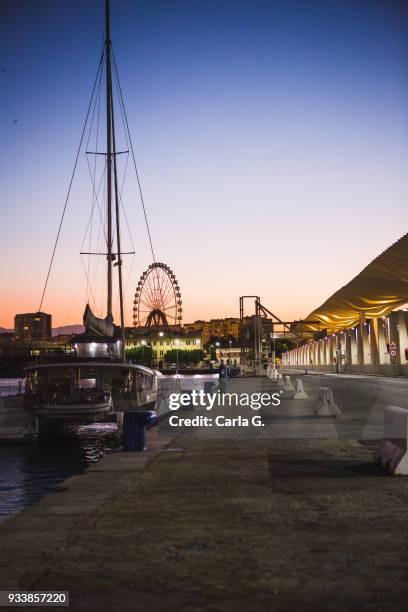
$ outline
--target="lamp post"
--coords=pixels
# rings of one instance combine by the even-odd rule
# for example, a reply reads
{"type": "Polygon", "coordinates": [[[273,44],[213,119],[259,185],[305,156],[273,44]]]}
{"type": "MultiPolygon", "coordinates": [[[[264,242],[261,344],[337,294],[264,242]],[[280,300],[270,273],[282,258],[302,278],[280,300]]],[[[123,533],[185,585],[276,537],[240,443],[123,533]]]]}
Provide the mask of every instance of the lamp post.
{"type": "MultiPolygon", "coordinates": [[[[160,346],[162,346],[159,341],[159,346],[158,361],[159,365],[160,363],[160,352],[162,352],[162,353],[165,351],[160,351],[160,346]]],[[[158,335],[160,339],[162,339],[164,334],[162,333],[164,332],[159,332],[158,335]]],[[[163,360],[163,366],[165,365],[164,361],[164,357],[163,360]]]]}
{"type": "Polygon", "coordinates": [[[272,353],[272,362],[273,368],[275,368],[276,352],[276,341],[275,337],[271,331],[270,335],[270,339],[274,340],[273,341],[273,351],[271,351],[272,353]]]}
{"type": "Polygon", "coordinates": [[[260,375],[262,374],[263,364],[264,363],[263,360],[265,352],[265,348],[266,340],[267,339],[263,338],[261,340],[261,346],[260,365],[260,375]]]}
{"type": "Polygon", "coordinates": [[[142,340],[141,343],[143,348],[142,351],[142,364],[145,365],[144,361],[144,357],[146,341],[144,340],[142,340]]]}
{"type": "Polygon", "coordinates": [[[180,340],[176,339],[175,342],[176,348],[176,374],[178,370],[178,354],[179,350],[178,347],[180,343],[180,340]]]}

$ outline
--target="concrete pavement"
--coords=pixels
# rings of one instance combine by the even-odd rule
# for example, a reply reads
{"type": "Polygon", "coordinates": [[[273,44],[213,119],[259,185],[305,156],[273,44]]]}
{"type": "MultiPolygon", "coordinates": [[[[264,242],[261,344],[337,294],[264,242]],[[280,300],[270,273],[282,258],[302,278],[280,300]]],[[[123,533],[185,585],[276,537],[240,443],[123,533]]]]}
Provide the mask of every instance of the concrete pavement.
{"type": "MultiPolygon", "coordinates": [[[[35,506],[0,524],[0,589],[70,590],[72,610],[132,610],[137,612],[266,611],[294,611],[405,610],[407,593],[406,572],[408,561],[406,510],[408,503],[408,479],[387,477],[372,460],[377,442],[340,438],[336,420],[326,419],[326,432],[335,432],[328,439],[313,435],[303,439],[298,435],[308,427],[310,406],[287,398],[281,406],[263,414],[269,433],[238,433],[220,428],[210,435],[197,428],[158,427],[148,433],[149,451],[143,454],[114,452],[81,475],[70,478],[35,506]]],[[[345,422],[361,419],[375,402],[381,406],[389,391],[397,395],[405,389],[405,384],[374,389],[369,381],[358,388],[352,379],[333,386],[337,403],[341,405],[345,422]]],[[[234,380],[230,390],[263,391],[273,388],[266,379],[234,380]]],[[[313,396],[321,381],[316,377],[304,377],[305,389],[313,396]]],[[[237,414],[236,406],[229,408],[226,414],[237,414]]],[[[192,416],[201,411],[184,412],[192,416]]]]}
{"type": "Polygon", "coordinates": [[[71,590],[72,610],[200,611],[339,610],[406,610],[406,572],[408,553],[406,533],[407,480],[385,476],[372,461],[373,447],[343,440],[266,440],[212,439],[186,436],[168,441],[165,450],[162,435],[151,431],[150,443],[157,451],[142,454],[112,454],[80,476],[72,477],[38,504],[0,525],[0,588],[71,590]]]}

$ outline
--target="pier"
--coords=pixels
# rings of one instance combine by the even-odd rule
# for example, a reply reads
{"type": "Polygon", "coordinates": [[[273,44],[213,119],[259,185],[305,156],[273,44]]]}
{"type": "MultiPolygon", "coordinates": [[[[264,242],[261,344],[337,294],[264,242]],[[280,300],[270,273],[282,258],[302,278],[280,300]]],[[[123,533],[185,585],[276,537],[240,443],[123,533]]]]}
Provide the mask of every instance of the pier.
{"type": "Polygon", "coordinates": [[[5,0],[2,63],[2,250],[0,330],[0,607],[69,607],[74,612],[399,612],[407,610],[408,404],[408,263],[406,142],[408,13],[406,3],[303,0],[268,2],[42,2],[5,0]]]}
{"type": "Polygon", "coordinates": [[[404,528],[407,497],[405,481],[381,475],[372,462],[372,448],[350,441],[261,441],[170,439],[165,442],[150,438],[150,452],[142,455],[114,453],[82,475],[63,482],[56,492],[25,512],[0,525],[2,548],[0,577],[3,589],[71,590],[71,610],[112,609],[132,610],[229,610],[243,608],[249,610],[330,609],[334,598],[338,609],[350,609],[360,601],[375,610],[402,610],[406,587],[404,576],[408,555],[405,540],[399,536],[404,528]]]}
{"type": "MultiPolygon", "coordinates": [[[[408,495],[404,478],[390,478],[372,458],[382,436],[381,421],[370,421],[373,396],[384,384],[391,393],[391,379],[359,381],[361,412],[353,413],[352,400],[356,379],[349,378],[349,392],[341,395],[333,377],[325,376],[325,384],[332,388],[343,415],[335,422],[321,418],[321,436],[307,437],[307,428],[313,423],[311,408],[321,382],[316,375],[302,378],[309,400],[286,399],[280,407],[259,411],[271,429],[271,435],[237,433],[238,428],[172,428],[165,424],[148,431],[148,450],[143,453],[113,452],[83,474],[70,477],[39,503],[0,525],[1,552],[0,579],[3,589],[26,590],[70,590],[72,610],[113,610],[119,601],[121,610],[232,610],[238,607],[253,611],[298,609],[307,610],[350,609],[361,601],[367,609],[402,610],[406,587],[404,576],[408,555],[405,540],[400,535],[405,526],[405,511],[408,495]],[[365,435],[363,424],[369,421],[373,427],[365,435]]],[[[264,392],[276,387],[265,378],[230,380],[229,391],[264,392]]],[[[251,409],[227,407],[225,414],[249,414],[251,409]]],[[[398,380],[393,391],[398,395],[405,394],[406,381],[398,380]]],[[[204,409],[187,410],[183,416],[212,414],[204,409]]]]}

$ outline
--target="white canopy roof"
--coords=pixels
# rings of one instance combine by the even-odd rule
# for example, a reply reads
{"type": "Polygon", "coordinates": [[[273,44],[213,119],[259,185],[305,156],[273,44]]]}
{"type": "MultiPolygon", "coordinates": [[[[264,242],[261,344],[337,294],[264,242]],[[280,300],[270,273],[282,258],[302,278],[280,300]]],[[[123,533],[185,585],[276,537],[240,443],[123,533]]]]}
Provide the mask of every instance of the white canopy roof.
{"type": "MultiPolygon", "coordinates": [[[[318,308],[308,315],[307,320],[319,320],[331,331],[335,331],[353,326],[360,321],[361,312],[367,318],[377,318],[385,315],[396,308],[408,302],[408,234],[406,234],[377,257],[346,285],[337,291],[318,308]]],[[[315,329],[311,324],[310,328],[315,329]]]]}

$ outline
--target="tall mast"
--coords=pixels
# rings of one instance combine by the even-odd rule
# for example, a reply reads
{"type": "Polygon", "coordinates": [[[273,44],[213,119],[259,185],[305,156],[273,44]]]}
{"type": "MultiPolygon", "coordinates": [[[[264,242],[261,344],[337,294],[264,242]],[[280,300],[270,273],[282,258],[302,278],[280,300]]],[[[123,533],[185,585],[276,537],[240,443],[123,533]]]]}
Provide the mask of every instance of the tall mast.
{"type": "Polygon", "coordinates": [[[121,248],[120,225],[120,208],[118,182],[118,178],[116,154],[115,126],[114,117],[113,94],[112,96],[112,104],[111,108],[112,112],[112,133],[113,155],[114,182],[115,200],[116,237],[117,243],[117,261],[115,264],[118,268],[119,291],[120,311],[121,338],[122,342],[121,349],[121,357],[123,362],[126,362],[125,351],[125,331],[124,312],[123,293],[122,270],[122,255],[121,248]]]}
{"type": "Polygon", "coordinates": [[[115,210],[117,253],[117,260],[115,264],[118,268],[121,336],[122,341],[121,348],[121,357],[123,362],[126,362],[125,353],[125,338],[124,315],[122,274],[122,262],[120,232],[120,210],[117,169],[114,113],[112,83],[111,56],[110,23],[110,19],[109,0],[105,0],[106,14],[106,39],[105,43],[106,51],[106,85],[107,107],[107,224],[108,256],[108,297],[107,306],[108,316],[112,314],[112,263],[114,256],[112,252],[113,239],[112,232],[112,160],[113,162],[114,192],[115,198],[115,210]]]}
{"type": "Polygon", "coordinates": [[[110,18],[110,13],[109,0],[105,0],[105,28],[106,36],[105,40],[106,62],[106,107],[107,129],[107,224],[107,316],[112,316],[112,222],[112,85],[111,62],[110,18]]]}

